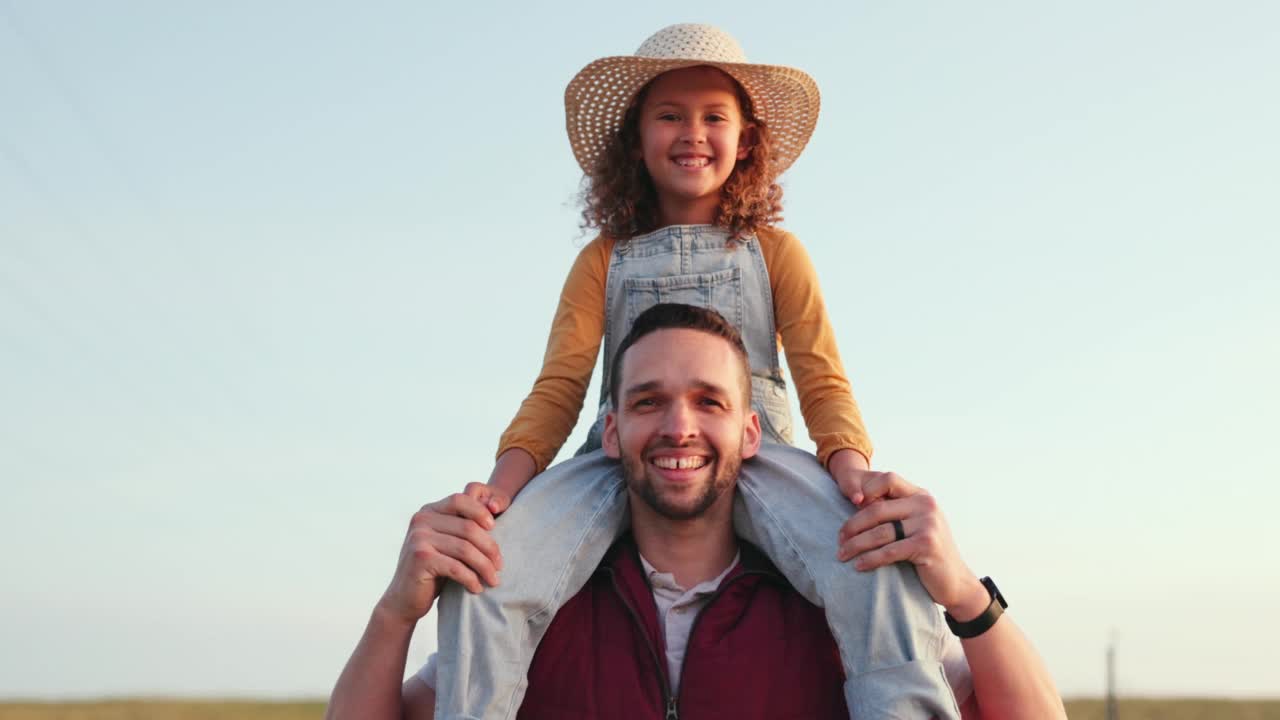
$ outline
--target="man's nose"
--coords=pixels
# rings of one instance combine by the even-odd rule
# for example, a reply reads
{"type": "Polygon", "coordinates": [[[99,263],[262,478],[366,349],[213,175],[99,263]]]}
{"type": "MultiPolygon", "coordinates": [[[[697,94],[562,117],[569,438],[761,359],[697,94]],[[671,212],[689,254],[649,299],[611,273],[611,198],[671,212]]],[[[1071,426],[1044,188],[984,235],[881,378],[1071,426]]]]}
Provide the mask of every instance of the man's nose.
{"type": "Polygon", "coordinates": [[[668,405],[663,417],[662,434],[666,437],[677,441],[681,441],[697,436],[696,416],[689,404],[684,402],[675,402],[668,405]]]}

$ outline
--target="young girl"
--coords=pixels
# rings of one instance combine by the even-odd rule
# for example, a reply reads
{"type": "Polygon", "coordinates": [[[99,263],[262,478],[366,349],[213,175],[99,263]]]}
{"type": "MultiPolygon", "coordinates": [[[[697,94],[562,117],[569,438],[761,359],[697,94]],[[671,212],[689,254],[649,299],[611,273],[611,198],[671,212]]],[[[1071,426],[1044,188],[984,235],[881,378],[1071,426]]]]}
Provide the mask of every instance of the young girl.
{"type": "Polygon", "coordinates": [[[604,346],[604,389],[617,346],[638,314],[658,302],[681,302],[714,308],[742,330],[752,372],[752,401],[768,441],[757,458],[742,465],[734,514],[737,532],[763,549],[802,594],[825,609],[845,665],[846,700],[856,718],[957,716],[939,661],[941,618],[911,570],[898,566],[860,574],[837,558],[837,532],[861,499],[860,480],[872,450],[840,362],[813,266],[797,239],[772,225],[780,219],[782,192],[774,181],[800,155],[816,123],[820,96],[810,76],[792,68],[747,63],[737,43],[723,31],[705,25],[676,25],[657,32],[632,56],[603,58],[588,65],[569,83],[565,95],[568,133],[575,156],[588,178],[583,219],[601,234],[580,252],[562,291],[541,373],[500,443],[498,461],[487,486],[467,488],[503,514],[493,534],[503,551],[503,582],[479,595],[469,595],[455,585],[445,592],[440,604],[437,718],[510,718],[518,710],[532,653],[554,613],[584,584],[627,521],[619,468],[598,451],[609,396],[603,391],[597,420],[577,458],[545,471],[577,420],[600,347],[604,346]],[[781,341],[818,457],[792,448],[789,406],[778,351],[781,341]]]}

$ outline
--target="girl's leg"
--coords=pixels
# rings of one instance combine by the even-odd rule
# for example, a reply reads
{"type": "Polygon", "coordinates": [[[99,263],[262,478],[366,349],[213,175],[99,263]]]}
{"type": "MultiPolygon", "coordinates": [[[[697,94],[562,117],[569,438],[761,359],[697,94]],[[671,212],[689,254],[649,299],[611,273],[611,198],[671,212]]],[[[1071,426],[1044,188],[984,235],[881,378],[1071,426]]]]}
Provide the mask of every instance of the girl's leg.
{"type": "Polygon", "coordinates": [[[959,712],[939,660],[945,628],[941,615],[910,564],[904,563],[863,573],[836,559],[838,530],[855,510],[812,454],[789,446],[765,443],[757,457],[744,461],[739,478],[734,520],[737,533],[766,552],[795,588],[813,603],[823,608],[840,650],[846,676],[845,693],[851,716],[859,720],[882,718],[959,718],[959,712]]]}
{"type": "Polygon", "coordinates": [[[558,609],[585,585],[600,561],[627,524],[626,497],[619,464],[597,451],[560,463],[534,478],[497,522],[493,534],[500,547],[504,563],[499,586],[473,596],[456,583],[448,583],[438,603],[438,671],[436,716],[437,720],[505,720],[515,717],[527,686],[526,675],[536,647],[558,609]]]}

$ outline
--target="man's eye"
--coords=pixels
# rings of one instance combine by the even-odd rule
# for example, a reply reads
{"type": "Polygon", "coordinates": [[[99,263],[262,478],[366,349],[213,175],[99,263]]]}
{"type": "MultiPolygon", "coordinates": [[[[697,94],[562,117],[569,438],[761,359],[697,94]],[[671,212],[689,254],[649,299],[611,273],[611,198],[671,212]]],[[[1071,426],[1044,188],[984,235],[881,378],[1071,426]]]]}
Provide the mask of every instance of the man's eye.
{"type": "Polygon", "coordinates": [[[701,402],[704,406],[719,407],[723,407],[723,403],[717,399],[713,398],[703,398],[701,402]]]}

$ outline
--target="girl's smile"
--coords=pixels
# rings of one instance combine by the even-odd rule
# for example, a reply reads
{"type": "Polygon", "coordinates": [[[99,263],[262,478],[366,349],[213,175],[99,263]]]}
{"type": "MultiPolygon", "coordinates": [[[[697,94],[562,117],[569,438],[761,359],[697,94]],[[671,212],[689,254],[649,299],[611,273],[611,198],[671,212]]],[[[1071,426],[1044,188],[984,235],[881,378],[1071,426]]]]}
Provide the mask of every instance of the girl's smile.
{"type": "Polygon", "coordinates": [[[731,175],[738,160],[746,158],[750,148],[744,140],[745,129],[738,99],[736,83],[722,71],[707,65],[665,72],[651,83],[642,105],[639,125],[642,157],[657,194],[662,224],[708,224],[714,222],[722,187],[731,175]]]}

